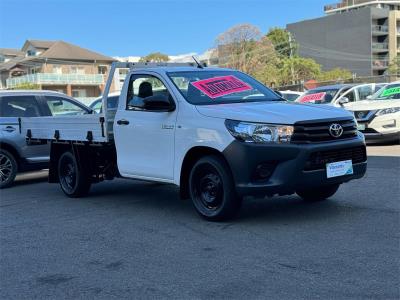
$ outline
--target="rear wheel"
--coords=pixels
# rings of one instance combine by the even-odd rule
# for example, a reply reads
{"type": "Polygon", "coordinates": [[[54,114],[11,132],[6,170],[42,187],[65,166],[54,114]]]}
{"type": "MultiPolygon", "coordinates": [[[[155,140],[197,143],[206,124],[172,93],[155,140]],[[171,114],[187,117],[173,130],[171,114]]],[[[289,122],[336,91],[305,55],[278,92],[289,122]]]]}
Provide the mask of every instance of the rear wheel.
{"type": "Polygon", "coordinates": [[[198,213],[203,217],[209,220],[218,221],[232,218],[238,211],[241,204],[241,200],[236,193],[233,179],[228,166],[225,161],[217,156],[212,155],[201,158],[200,160],[196,162],[191,171],[189,179],[189,189],[192,202],[198,213]]]}
{"type": "Polygon", "coordinates": [[[0,149],[0,189],[5,188],[6,188],[12,185],[17,174],[18,165],[13,155],[9,152],[3,149],[0,149]]]}
{"type": "Polygon", "coordinates": [[[58,172],[59,180],[61,188],[66,195],[73,198],[78,197],[82,197],[86,195],[89,191],[91,184],[90,179],[82,168],[79,167],[75,157],[71,152],[66,152],[61,155],[58,164],[58,172]]]}
{"type": "Polygon", "coordinates": [[[296,191],[296,192],[303,200],[311,202],[321,201],[331,197],[332,196],[336,193],[340,185],[339,184],[335,184],[335,185],[322,186],[322,187],[310,189],[296,191]]]}

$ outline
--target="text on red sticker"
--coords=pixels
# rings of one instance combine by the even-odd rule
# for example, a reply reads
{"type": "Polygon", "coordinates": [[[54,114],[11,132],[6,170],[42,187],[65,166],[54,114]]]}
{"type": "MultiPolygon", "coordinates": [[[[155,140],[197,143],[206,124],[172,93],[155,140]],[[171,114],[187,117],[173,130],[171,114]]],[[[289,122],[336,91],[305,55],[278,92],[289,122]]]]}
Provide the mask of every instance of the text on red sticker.
{"type": "Polygon", "coordinates": [[[303,96],[303,97],[298,101],[302,103],[305,102],[319,101],[323,99],[325,97],[326,93],[327,92],[319,92],[321,93],[316,93],[303,96]]]}
{"type": "Polygon", "coordinates": [[[236,77],[232,75],[227,76],[223,76],[211,78],[190,83],[195,87],[209,97],[214,99],[226,95],[239,92],[250,90],[253,88],[247,84],[236,77]]]}

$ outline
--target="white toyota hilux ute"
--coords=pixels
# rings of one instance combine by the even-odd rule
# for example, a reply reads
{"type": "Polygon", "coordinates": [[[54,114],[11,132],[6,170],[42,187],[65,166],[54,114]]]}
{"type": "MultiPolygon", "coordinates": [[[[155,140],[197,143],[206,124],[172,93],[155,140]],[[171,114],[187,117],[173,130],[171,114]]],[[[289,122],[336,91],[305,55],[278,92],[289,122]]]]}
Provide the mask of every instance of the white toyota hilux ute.
{"type": "Polygon", "coordinates": [[[59,183],[64,193],[70,197],[80,197],[87,194],[92,183],[119,177],[169,183],[179,186],[182,198],[190,198],[199,214],[209,220],[221,220],[231,217],[238,211],[243,197],[249,195],[262,196],[285,195],[296,193],[305,200],[314,201],[326,199],[336,192],[340,184],[363,177],[367,167],[367,161],[364,137],[357,130],[357,125],[353,115],[347,111],[328,106],[302,105],[286,101],[251,77],[238,71],[218,68],[206,68],[200,65],[141,64],[113,63],[104,93],[102,113],[71,117],[23,119],[21,127],[27,138],[27,143],[47,140],[51,143],[49,182],[59,183]],[[115,68],[130,68],[121,92],[117,110],[107,111],[107,96],[115,68]]]}

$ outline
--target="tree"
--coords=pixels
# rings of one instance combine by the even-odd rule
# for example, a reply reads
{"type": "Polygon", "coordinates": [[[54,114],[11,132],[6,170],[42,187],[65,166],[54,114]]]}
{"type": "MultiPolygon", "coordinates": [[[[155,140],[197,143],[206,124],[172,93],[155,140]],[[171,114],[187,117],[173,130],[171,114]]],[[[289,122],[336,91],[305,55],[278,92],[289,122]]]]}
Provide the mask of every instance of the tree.
{"type": "Polygon", "coordinates": [[[293,56],[297,54],[298,45],[295,43],[291,36],[290,32],[284,29],[276,27],[270,29],[266,36],[267,36],[274,46],[278,54],[282,56],[287,57],[293,56]]]}
{"type": "Polygon", "coordinates": [[[257,77],[257,75],[265,77],[266,73],[264,71],[267,64],[276,60],[276,55],[272,44],[267,37],[262,37],[260,30],[255,26],[248,24],[242,24],[233,27],[218,36],[216,40],[216,46],[219,64],[221,66],[229,67],[240,70],[244,72],[257,77]]]}
{"type": "Polygon", "coordinates": [[[280,72],[281,78],[280,82],[284,85],[288,84],[299,83],[306,80],[318,78],[321,72],[321,66],[312,59],[310,58],[305,58],[297,56],[292,57],[283,58],[280,72]]]}
{"type": "Polygon", "coordinates": [[[398,55],[390,62],[389,66],[388,71],[387,71],[389,75],[396,75],[398,78],[400,75],[400,57],[398,55]]]}
{"type": "Polygon", "coordinates": [[[256,27],[249,24],[242,24],[233,27],[218,36],[216,40],[216,47],[218,55],[219,65],[225,66],[240,70],[247,73],[251,73],[252,70],[257,63],[254,59],[254,55],[257,41],[261,38],[261,31],[256,27]]]}
{"type": "Polygon", "coordinates": [[[348,79],[352,78],[352,73],[348,70],[340,68],[334,68],[334,69],[327,71],[323,72],[316,78],[320,81],[335,81],[348,79]]]}
{"type": "Polygon", "coordinates": [[[155,53],[151,53],[143,57],[141,57],[139,61],[142,62],[165,62],[169,61],[169,59],[168,55],[158,52],[153,52],[155,53]]]}
{"type": "Polygon", "coordinates": [[[40,85],[39,84],[29,83],[23,83],[19,84],[13,88],[11,89],[22,90],[38,90],[40,89],[40,85]]]}

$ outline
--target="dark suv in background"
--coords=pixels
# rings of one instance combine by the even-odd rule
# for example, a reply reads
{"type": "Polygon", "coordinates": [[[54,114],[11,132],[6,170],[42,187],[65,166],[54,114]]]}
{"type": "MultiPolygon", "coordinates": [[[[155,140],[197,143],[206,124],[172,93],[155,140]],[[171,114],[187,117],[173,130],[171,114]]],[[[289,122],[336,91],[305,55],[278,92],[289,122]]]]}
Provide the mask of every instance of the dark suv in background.
{"type": "Polygon", "coordinates": [[[47,168],[49,159],[49,144],[26,145],[25,137],[20,133],[19,122],[19,118],[29,117],[50,116],[55,116],[53,117],[72,115],[93,113],[91,109],[82,104],[78,101],[61,93],[50,91],[37,90],[33,91],[23,90],[15,91],[0,91],[0,188],[4,188],[10,186],[13,182],[17,173],[21,172],[38,170],[47,168]]]}

